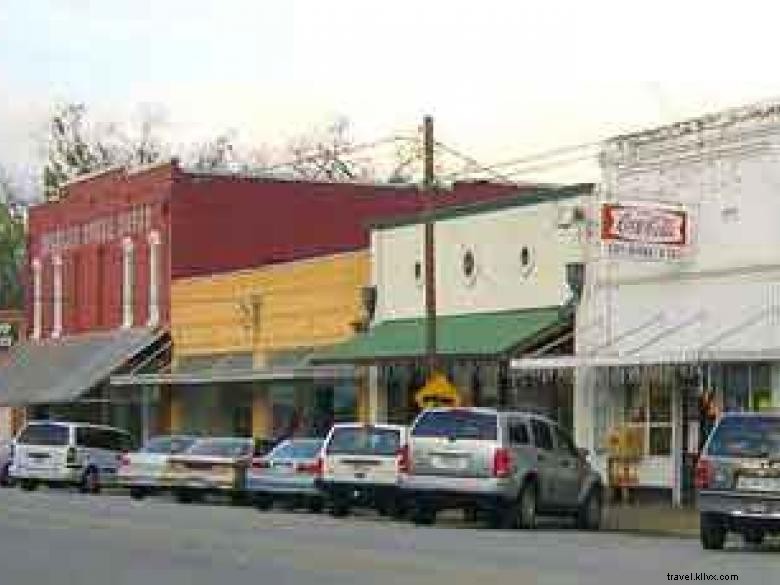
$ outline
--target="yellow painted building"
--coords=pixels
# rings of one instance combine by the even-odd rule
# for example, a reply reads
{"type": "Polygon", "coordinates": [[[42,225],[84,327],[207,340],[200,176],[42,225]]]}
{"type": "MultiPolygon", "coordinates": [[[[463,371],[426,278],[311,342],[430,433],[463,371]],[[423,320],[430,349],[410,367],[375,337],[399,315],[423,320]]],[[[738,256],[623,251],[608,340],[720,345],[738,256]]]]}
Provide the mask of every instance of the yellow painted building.
{"type": "Polygon", "coordinates": [[[334,419],[366,417],[366,392],[354,375],[342,379],[337,375],[321,376],[303,365],[306,356],[316,350],[350,338],[363,317],[361,290],[370,281],[370,260],[368,250],[357,251],[202,277],[180,279],[173,282],[171,293],[171,332],[173,344],[172,382],[163,393],[164,412],[172,431],[217,434],[248,433],[263,435],[285,433],[285,426],[313,424],[312,417],[323,418],[328,410],[334,419]],[[290,417],[298,417],[298,423],[291,423],[290,417]]]}

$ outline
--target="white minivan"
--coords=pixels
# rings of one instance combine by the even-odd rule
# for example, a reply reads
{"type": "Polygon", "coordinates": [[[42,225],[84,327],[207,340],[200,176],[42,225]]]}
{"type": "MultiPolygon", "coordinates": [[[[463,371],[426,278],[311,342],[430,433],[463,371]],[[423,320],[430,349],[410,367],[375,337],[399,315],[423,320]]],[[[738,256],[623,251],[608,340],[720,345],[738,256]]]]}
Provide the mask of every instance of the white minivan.
{"type": "Polygon", "coordinates": [[[73,422],[40,421],[27,423],[18,434],[14,442],[14,454],[10,474],[23,490],[32,490],[41,484],[51,486],[76,485],[84,493],[97,493],[103,486],[115,484],[122,456],[134,448],[131,436],[125,431],[112,427],[73,422]]]}

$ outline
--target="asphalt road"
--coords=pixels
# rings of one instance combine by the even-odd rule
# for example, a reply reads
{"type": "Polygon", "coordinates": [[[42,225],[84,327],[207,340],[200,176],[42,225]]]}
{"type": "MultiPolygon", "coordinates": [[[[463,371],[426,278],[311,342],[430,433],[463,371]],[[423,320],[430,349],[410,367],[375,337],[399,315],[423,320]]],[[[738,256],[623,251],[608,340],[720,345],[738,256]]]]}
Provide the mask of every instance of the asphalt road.
{"type": "Polygon", "coordinates": [[[87,496],[68,492],[43,490],[30,494],[14,490],[0,490],[0,582],[4,585],[117,585],[280,584],[303,585],[393,584],[420,583],[438,585],[505,583],[522,584],[655,584],[669,582],[667,573],[737,574],[740,583],[771,584],[780,572],[780,543],[746,551],[736,540],[724,553],[704,553],[696,540],[652,538],[609,533],[588,533],[562,528],[510,532],[452,526],[421,528],[368,516],[341,520],[303,513],[263,512],[223,505],[181,505],[159,498],[136,503],[121,495],[87,496]]]}

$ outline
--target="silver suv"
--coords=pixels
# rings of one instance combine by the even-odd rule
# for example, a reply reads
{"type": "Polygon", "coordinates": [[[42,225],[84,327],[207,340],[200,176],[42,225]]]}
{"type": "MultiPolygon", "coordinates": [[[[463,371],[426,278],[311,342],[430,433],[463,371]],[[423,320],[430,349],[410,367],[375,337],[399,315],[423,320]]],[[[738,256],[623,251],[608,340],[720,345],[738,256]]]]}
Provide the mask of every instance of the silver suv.
{"type": "Polygon", "coordinates": [[[478,513],[486,513],[491,526],[533,528],[536,524],[537,513],[574,515],[580,527],[594,529],[599,528],[602,511],[602,483],[600,475],[588,465],[586,451],[576,449],[569,435],[550,419],[533,413],[502,411],[485,408],[437,408],[422,412],[412,424],[408,446],[401,455],[402,487],[415,524],[432,524],[438,511],[447,508],[462,508],[468,516],[476,517],[478,513]]]}
{"type": "Polygon", "coordinates": [[[780,533],[780,414],[754,413],[730,413],[722,416],[707,441],[698,462],[696,470],[701,543],[705,549],[722,549],[728,531],[741,533],[746,543],[759,545],[767,533],[780,533]]]}

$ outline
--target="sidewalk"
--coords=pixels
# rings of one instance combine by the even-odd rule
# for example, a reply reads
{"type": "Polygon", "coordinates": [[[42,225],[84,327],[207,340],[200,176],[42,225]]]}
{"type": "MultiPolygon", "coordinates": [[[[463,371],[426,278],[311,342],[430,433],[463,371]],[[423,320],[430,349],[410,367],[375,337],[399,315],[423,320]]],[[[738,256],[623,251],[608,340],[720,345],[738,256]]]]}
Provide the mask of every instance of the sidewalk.
{"type": "Polygon", "coordinates": [[[699,518],[697,510],[691,507],[677,508],[661,504],[634,504],[622,505],[618,504],[606,507],[602,526],[604,530],[624,532],[633,532],[639,534],[673,536],[688,538],[698,538],[699,532],[699,518]]]}

